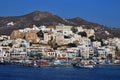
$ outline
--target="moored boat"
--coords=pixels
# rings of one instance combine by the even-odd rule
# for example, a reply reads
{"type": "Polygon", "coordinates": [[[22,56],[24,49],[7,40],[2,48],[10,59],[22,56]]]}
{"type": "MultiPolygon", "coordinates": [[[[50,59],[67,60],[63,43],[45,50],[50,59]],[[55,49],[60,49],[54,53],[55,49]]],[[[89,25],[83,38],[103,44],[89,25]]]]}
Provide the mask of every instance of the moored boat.
{"type": "Polygon", "coordinates": [[[95,66],[96,65],[92,65],[88,64],[90,65],[84,65],[80,67],[87,68],[94,68],[95,66]]]}
{"type": "Polygon", "coordinates": [[[49,62],[46,60],[40,60],[38,61],[37,61],[35,65],[39,67],[45,66],[43,67],[48,66],[49,66],[49,62]]]}
{"type": "Polygon", "coordinates": [[[74,66],[74,67],[85,68],[94,68],[96,66],[92,64],[77,64],[75,65],[74,66]]]}
{"type": "Polygon", "coordinates": [[[94,68],[95,67],[95,63],[93,61],[89,60],[83,60],[79,61],[73,64],[74,67],[85,68],[94,68]]]}
{"type": "Polygon", "coordinates": [[[0,65],[5,65],[5,62],[0,62],[0,65]]]}
{"type": "Polygon", "coordinates": [[[0,64],[3,64],[1,65],[5,64],[5,61],[3,59],[3,57],[1,61],[0,59],[0,64]]]}

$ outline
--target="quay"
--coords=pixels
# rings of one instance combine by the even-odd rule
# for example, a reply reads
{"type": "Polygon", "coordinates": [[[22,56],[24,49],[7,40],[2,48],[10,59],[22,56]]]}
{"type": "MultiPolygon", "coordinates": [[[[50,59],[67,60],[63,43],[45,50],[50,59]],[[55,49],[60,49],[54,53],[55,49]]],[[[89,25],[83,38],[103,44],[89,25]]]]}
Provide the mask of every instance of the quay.
{"type": "MultiPolygon", "coordinates": [[[[58,64],[50,63],[46,65],[47,64],[43,64],[31,63],[32,64],[25,63],[11,62],[5,62],[1,64],[0,65],[15,65],[20,66],[33,67],[74,67],[76,66],[72,64],[74,63],[70,64],[58,64]]],[[[112,64],[107,64],[103,63],[105,64],[93,64],[94,66],[93,68],[101,66],[120,66],[120,64],[110,63],[112,64]]],[[[84,66],[80,67],[83,68],[84,68],[84,66]]],[[[88,63],[87,65],[89,65],[88,63]]],[[[92,65],[92,64],[91,64],[91,65],[92,65]]]]}

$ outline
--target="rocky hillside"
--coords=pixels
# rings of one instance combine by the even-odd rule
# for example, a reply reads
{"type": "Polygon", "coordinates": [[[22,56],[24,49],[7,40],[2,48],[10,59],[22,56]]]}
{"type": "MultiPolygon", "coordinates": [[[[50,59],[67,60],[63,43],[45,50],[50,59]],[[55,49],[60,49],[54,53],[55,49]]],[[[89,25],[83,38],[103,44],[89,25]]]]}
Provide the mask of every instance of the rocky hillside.
{"type": "Polygon", "coordinates": [[[116,36],[114,37],[120,37],[120,30],[118,29],[114,29],[107,27],[105,27],[105,26],[90,22],[80,18],[79,17],[71,19],[64,19],[56,15],[54,15],[48,12],[44,12],[36,11],[25,15],[19,16],[4,17],[0,17],[0,35],[10,35],[13,30],[26,28],[27,27],[32,27],[34,25],[38,26],[43,25],[48,26],[52,26],[60,24],[70,25],[75,26],[79,26],[84,25],[83,27],[87,28],[91,28],[94,29],[98,38],[104,38],[116,36]]]}
{"type": "Polygon", "coordinates": [[[76,18],[70,19],[66,19],[69,21],[77,25],[77,26],[84,25],[83,27],[88,29],[92,29],[91,28],[95,30],[96,39],[97,38],[105,38],[103,39],[107,38],[112,37],[110,38],[116,37],[120,37],[120,29],[107,27],[106,26],[95,23],[87,21],[78,17],[76,18]]]}

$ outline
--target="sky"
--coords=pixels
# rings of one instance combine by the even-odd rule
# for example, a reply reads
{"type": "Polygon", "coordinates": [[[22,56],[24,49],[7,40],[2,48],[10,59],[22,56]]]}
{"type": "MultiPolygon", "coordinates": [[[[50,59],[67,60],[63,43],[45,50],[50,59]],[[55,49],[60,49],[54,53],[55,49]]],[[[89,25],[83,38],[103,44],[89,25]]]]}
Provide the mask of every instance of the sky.
{"type": "Polygon", "coordinates": [[[47,11],[51,13],[59,16],[63,18],[70,18],[79,17],[85,19],[85,20],[101,24],[106,26],[113,27],[119,27],[120,29],[120,0],[0,0],[0,16],[18,16],[30,13],[31,12],[38,10],[41,11],[47,11]]]}

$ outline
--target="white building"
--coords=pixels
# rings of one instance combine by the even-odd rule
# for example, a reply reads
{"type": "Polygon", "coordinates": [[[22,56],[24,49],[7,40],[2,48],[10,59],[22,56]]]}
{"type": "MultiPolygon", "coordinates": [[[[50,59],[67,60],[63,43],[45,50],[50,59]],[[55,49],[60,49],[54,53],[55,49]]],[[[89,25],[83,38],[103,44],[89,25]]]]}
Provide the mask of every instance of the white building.
{"type": "Polygon", "coordinates": [[[93,43],[92,41],[92,46],[95,47],[100,47],[101,46],[101,42],[95,41],[93,43]]]}

